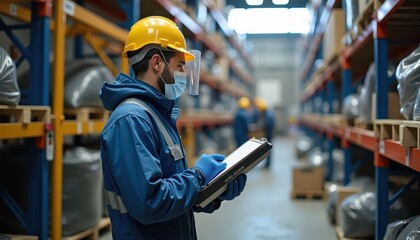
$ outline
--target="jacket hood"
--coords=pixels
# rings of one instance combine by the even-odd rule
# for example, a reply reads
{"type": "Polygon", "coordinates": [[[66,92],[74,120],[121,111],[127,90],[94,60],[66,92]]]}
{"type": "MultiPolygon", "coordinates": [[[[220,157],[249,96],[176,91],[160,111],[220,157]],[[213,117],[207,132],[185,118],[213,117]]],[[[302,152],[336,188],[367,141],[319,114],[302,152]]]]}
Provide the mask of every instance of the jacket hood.
{"type": "Polygon", "coordinates": [[[156,109],[157,109],[166,113],[172,110],[174,105],[175,101],[167,98],[155,88],[148,84],[143,81],[137,80],[130,77],[120,72],[116,78],[115,82],[111,83],[104,82],[101,88],[99,95],[103,105],[106,109],[110,111],[114,111],[117,106],[124,100],[128,98],[134,97],[148,102],[154,105],[156,109]]]}

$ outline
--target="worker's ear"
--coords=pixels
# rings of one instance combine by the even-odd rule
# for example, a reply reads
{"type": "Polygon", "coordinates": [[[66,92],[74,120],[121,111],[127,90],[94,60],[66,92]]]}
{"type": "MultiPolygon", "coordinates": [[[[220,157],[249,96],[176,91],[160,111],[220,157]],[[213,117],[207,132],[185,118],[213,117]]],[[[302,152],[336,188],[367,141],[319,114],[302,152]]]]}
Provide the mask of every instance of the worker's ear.
{"type": "Polygon", "coordinates": [[[154,54],[151,58],[149,62],[149,64],[154,70],[159,72],[160,70],[161,61],[161,57],[157,54],[154,54]]]}

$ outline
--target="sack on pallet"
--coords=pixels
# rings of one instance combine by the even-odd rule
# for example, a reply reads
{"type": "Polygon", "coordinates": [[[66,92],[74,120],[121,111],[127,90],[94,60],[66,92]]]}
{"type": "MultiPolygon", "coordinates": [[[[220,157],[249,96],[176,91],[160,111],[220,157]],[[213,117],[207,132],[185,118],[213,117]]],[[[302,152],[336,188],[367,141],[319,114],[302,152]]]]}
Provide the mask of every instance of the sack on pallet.
{"type": "Polygon", "coordinates": [[[75,147],[65,151],[63,159],[63,177],[62,212],[62,230],[63,236],[67,236],[72,235],[89,228],[98,223],[102,214],[103,199],[102,190],[102,178],[100,152],[97,150],[92,150],[82,147],[75,147]]]}
{"type": "Polygon", "coordinates": [[[310,151],[311,150],[315,147],[315,145],[313,141],[310,137],[303,135],[302,135],[298,137],[298,138],[295,145],[295,153],[297,157],[298,158],[300,159],[305,158],[310,151]]]}
{"type": "MultiPolygon", "coordinates": [[[[376,212],[377,208],[376,203],[376,194],[372,191],[368,191],[350,196],[343,201],[340,207],[340,224],[344,237],[351,238],[370,238],[375,236],[375,228],[376,212]]],[[[410,216],[410,212],[407,206],[399,199],[389,207],[389,220],[394,221],[397,219],[406,218],[410,216]]]]}
{"type": "Polygon", "coordinates": [[[396,240],[416,240],[420,239],[420,216],[417,216],[403,229],[396,240]]]}
{"type": "MultiPolygon", "coordinates": [[[[396,71],[396,75],[398,82],[398,90],[400,97],[401,113],[406,119],[411,120],[413,119],[414,111],[414,106],[419,89],[420,79],[420,46],[417,49],[405,58],[399,63],[396,71]]],[[[420,115],[418,112],[416,116],[420,115]]]]}
{"type": "Polygon", "coordinates": [[[19,87],[17,82],[16,67],[12,59],[4,49],[0,47],[0,104],[11,105],[18,105],[20,98],[20,92],[19,87]]]}
{"type": "Polygon", "coordinates": [[[80,60],[76,62],[71,62],[66,65],[65,87],[64,98],[64,102],[66,106],[75,108],[80,107],[103,107],[102,103],[99,97],[99,92],[104,81],[110,83],[114,82],[114,77],[107,67],[100,63],[94,63],[97,61],[82,61],[80,60]]]}
{"type": "MultiPolygon", "coordinates": [[[[363,86],[360,93],[359,103],[360,109],[360,117],[364,123],[372,123],[372,94],[376,92],[375,87],[376,78],[375,65],[374,63],[371,63],[366,74],[363,86]]],[[[388,61],[387,74],[388,77],[392,77],[396,70],[396,64],[391,61],[388,61]]],[[[389,91],[395,91],[395,86],[391,85],[389,91]]]]}
{"type": "Polygon", "coordinates": [[[420,89],[419,87],[417,94],[414,106],[413,113],[413,120],[416,121],[420,121],[420,89]]]}
{"type": "Polygon", "coordinates": [[[411,218],[400,220],[395,221],[389,224],[388,224],[385,235],[383,240],[396,240],[399,235],[402,231],[414,218],[413,216],[412,218],[411,218]]]}
{"type": "Polygon", "coordinates": [[[343,114],[345,118],[347,121],[348,125],[353,125],[354,119],[360,115],[359,110],[361,108],[359,102],[360,104],[360,94],[351,94],[347,96],[346,96],[343,101],[343,114]]]}
{"type": "MultiPolygon", "coordinates": [[[[329,194],[329,199],[327,205],[327,214],[328,218],[332,224],[335,224],[336,220],[336,214],[337,208],[336,204],[337,200],[337,190],[339,186],[335,184],[335,185],[330,186],[329,190],[328,188],[329,194]]],[[[372,178],[368,177],[358,177],[354,179],[346,186],[353,187],[359,187],[364,190],[373,189],[374,189],[374,182],[372,178]]]]}

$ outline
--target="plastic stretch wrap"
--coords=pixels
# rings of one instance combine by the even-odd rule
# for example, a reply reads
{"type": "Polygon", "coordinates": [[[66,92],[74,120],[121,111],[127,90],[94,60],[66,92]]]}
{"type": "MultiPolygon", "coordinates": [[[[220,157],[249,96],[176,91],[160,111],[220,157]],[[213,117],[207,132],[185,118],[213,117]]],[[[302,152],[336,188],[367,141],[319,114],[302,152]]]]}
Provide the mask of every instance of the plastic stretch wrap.
{"type": "Polygon", "coordinates": [[[63,159],[63,173],[62,222],[62,231],[64,236],[71,235],[84,230],[98,223],[102,214],[103,198],[102,189],[101,165],[100,152],[97,150],[91,150],[81,147],[76,147],[65,151],[63,159]]]}
{"type": "MultiPolygon", "coordinates": [[[[368,123],[372,122],[372,95],[375,91],[376,93],[375,86],[376,79],[375,64],[371,63],[365,77],[364,84],[360,93],[359,101],[360,111],[360,118],[361,118],[363,122],[368,123]]],[[[394,63],[390,61],[388,63],[387,73],[388,77],[392,77],[395,71],[396,67],[394,63]]]]}
{"type": "MultiPolygon", "coordinates": [[[[358,1],[351,0],[347,0],[345,1],[346,7],[346,29],[349,30],[353,25],[353,23],[358,16],[359,14],[359,6],[358,1]]],[[[356,23],[355,25],[357,25],[356,23]]]]}
{"type": "MultiPolygon", "coordinates": [[[[336,221],[336,213],[337,205],[336,207],[337,197],[337,190],[339,186],[339,185],[334,184],[328,189],[327,190],[329,193],[330,198],[327,204],[327,215],[331,223],[335,223],[336,221]]],[[[367,190],[374,189],[374,182],[371,178],[367,177],[358,177],[348,184],[348,186],[353,187],[359,187],[362,189],[367,190]]]]}
{"type": "MultiPolygon", "coordinates": [[[[344,237],[351,238],[367,238],[374,237],[375,232],[376,206],[376,193],[369,191],[353,195],[350,196],[343,201],[340,207],[340,224],[344,237]]],[[[407,218],[409,215],[409,209],[404,205],[400,199],[399,199],[389,207],[389,221],[395,221],[396,219],[407,218]]]]}
{"type": "Polygon", "coordinates": [[[102,103],[99,97],[99,92],[102,85],[104,81],[108,82],[110,83],[114,81],[114,77],[110,71],[104,66],[100,64],[86,62],[86,64],[80,64],[80,61],[77,66],[73,66],[71,71],[66,70],[65,93],[64,98],[66,106],[73,107],[103,107],[102,103]]]}
{"type": "Polygon", "coordinates": [[[343,112],[344,116],[349,123],[352,123],[355,118],[359,116],[359,111],[360,107],[359,100],[359,94],[351,94],[346,97],[345,98],[343,102],[343,112]]]}
{"type": "Polygon", "coordinates": [[[420,238],[420,216],[418,216],[413,219],[408,224],[401,232],[398,236],[397,240],[419,240],[420,238]]]}
{"type": "Polygon", "coordinates": [[[17,82],[16,69],[14,62],[8,54],[4,49],[0,47],[0,104],[13,105],[18,105],[20,98],[20,92],[19,87],[17,82]]]}
{"type": "Polygon", "coordinates": [[[320,147],[314,147],[308,154],[308,161],[309,165],[314,166],[321,166],[325,165],[326,157],[326,156],[322,151],[320,147]]]}
{"type": "Polygon", "coordinates": [[[388,224],[384,238],[384,240],[396,240],[397,238],[401,232],[414,218],[410,218],[408,219],[398,220],[389,224],[388,224]]]}
{"type": "Polygon", "coordinates": [[[401,105],[400,113],[407,119],[412,120],[414,115],[419,119],[420,112],[414,112],[414,105],[416,101],[416,97],[418,93],[420,81],[420,46],[415,51],[401,61],[398,66],[396,72],[396,76],[398,80],[398,90],[400,97],[400,107],[401,105]]]}
{"type": "Polygon", "coordinates": [[[414,106],[413,113],[413,120],[416,121],[420,121],[420,87],[419,90],[418,90],[414,106]]]}
{"type": "Polygon", "coordinates": [[[339,182],[343,181],[344,175],[344,154],[343,150],[339,149],[334,149],[332,153],[333,159],[333,170],[332,181],[339,182]]]}
{"type": "Polygon", "coordinates": [[[308,154],[310,150],[314,148],[314,144],[311,138],[307,136],[299,136],[299,137],[296,143],[295,148],[296,156],[299,158],[304,158],[308,154]]]}

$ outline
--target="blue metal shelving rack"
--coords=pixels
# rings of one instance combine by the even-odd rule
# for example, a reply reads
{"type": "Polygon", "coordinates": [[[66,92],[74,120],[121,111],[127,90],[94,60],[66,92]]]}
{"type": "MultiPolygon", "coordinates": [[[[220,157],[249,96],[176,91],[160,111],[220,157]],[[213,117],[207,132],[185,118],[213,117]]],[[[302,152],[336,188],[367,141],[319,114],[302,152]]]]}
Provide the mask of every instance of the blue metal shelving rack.
{"type": "MultiPolygon", "coordinates": [[[[376,85],[376,113],[377,119],[386,119],[388,115],[388,87],[395,79],[387,77],[388,57],[401,59],[407,51],[417,46],[420,39],[418,19],[408,19],[402,23],[402,17],[410,17],[410,10],[420,8],[420,2],[411,0],[386,0],[376,11],[375,18],[362,34],[355,39],[352,45],[345,48],[341,55],[341,91],[341,99],[354,92],[353,83],[360,81],[360,72],[367,69],[366,65],[359,66],[362,60],[375,61],[376,85]],[[395,23],[399,23],[399,27],[395,27],[395,23]]],[[[389,207],[412,185],[419,180],[420,172],[420,150],[413,148],[405,148],[391,141],[377,139],[373,133],[349,127],[342,129],[332,129],[320,124],[314,124],[303,120],[301,124],[318,131],[314,131],[329,136],[332,132],[342,139],[341,144],[345,157],[344,175],[343,183],[348,184],[351,179],[351,173],[359,166],[360,162],[353,163],[350,152],[352,143],[372,152],[374,156],[375,177],[377,200],[377,205],[375,235],[376,239],[383,239],[388,223],[389,207]],[[389,199],[389,180],[391,160],[414,170],[414,176],[409,183],[389,199]]],[[[327,85],[327,91],[331,92],[329,84],[330,80],[327,76],[305,88],[301,101],[311,101],[322,86],[327,85]]],[[[412,175],[413,171],[406,171],[412,175]]],[[[304,66],[310,66],[307,62],[304,66]]]]}
{"type": "MultiPolygon", "coordinates": [[[[42,1],[31,1],[31,24],[8,25],[0,18],[0,30],[4,32],[19,49],[23,56],[17,61],[16,65],[19,66],[25,58],[30,63],[30,70],[29,89],[27,99],[22,99],[22,101],[29,105],[37,105],[50,106],[49,97],[50,82],[49,73],[49,54],[51,6],[52,2],[49,0],[42,1]],[[25,47],[18,37],[12,30],[30,28],[30,45],[25,47]]],[[[23,212],[21,208],[13,199],[10,195],[3,190],[1,196],[12,211],[20,223],[26,230],[28,234],[37,236],[41,239],[48,239],[48,181],[49,163],[46,157],[46,152],[44,147],[37,147],[37,142],[46,140],[42,137],[37,139],[28,139],[29,144],[33,148],[29,150],[28,163],[28,169],[30,169],[28,196],[29,196],[28,202],[29,204],[27,213],[23,212]]]]}

